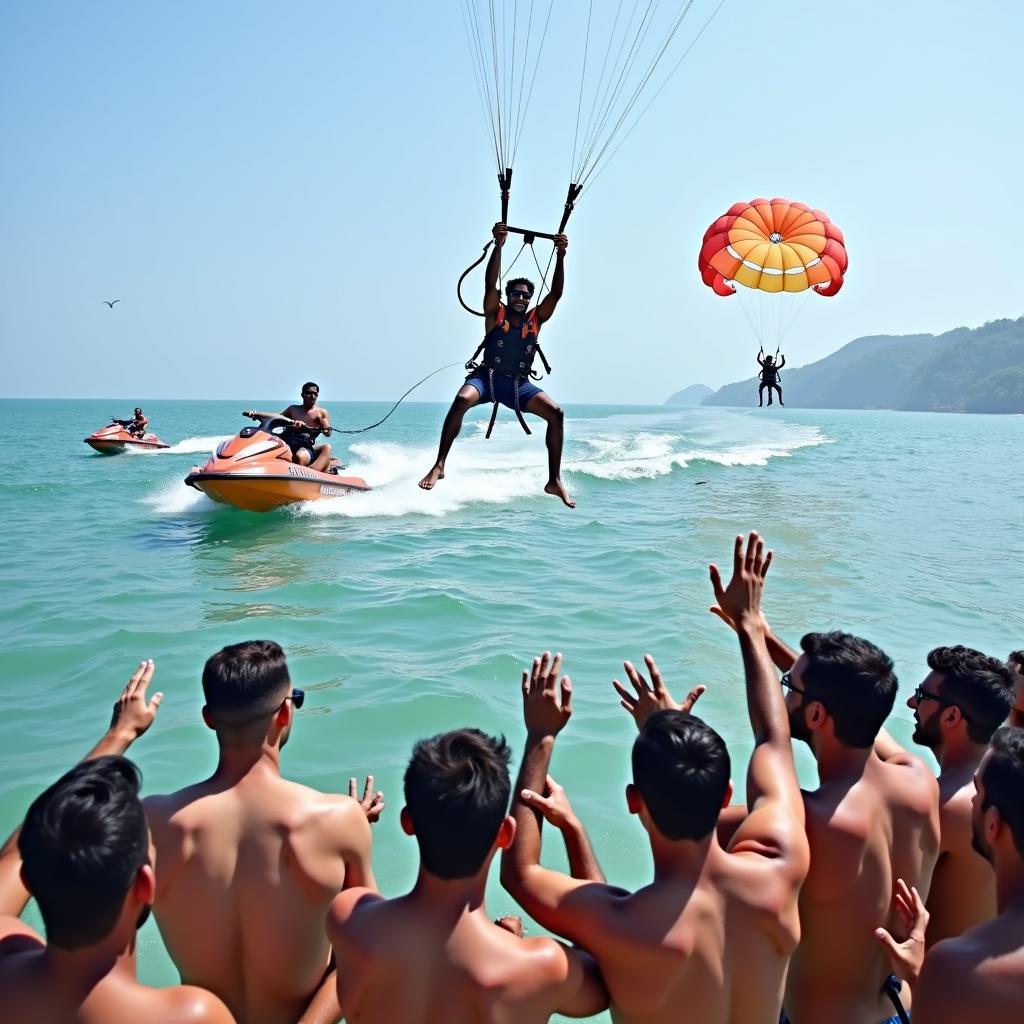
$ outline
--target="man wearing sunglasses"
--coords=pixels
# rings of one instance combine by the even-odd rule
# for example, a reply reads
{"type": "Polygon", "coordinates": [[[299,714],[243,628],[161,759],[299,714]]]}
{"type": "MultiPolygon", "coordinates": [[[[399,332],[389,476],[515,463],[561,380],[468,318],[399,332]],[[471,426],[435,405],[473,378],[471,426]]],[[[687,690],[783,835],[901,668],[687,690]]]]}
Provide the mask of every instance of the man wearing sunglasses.
{"type": "MultiPolygon", "coordinates": [[[[905,1018],[909,992],[889,971],[888,957],[875,935],[878,907],[889,907],[897,878],[903,878],[926,895],[939,850],[938,785],[924,761],[904,751],[880,753],[877,744],[896,697],[897,683],[891,659],[878,647],[862,638],[839,632],[806,634],[797,653],[777,638],[763,618],[762,625],[771,657],[784,672],[781,680],[793,738],[808,743],[817,764],[819,787],[803,793],[811,855],[810,871],[800,896],[801,939],[790,965],[784,1006],[791,1024],[838,1019],[853,1024],[897,1024],[905,1018]]],[[[711,610],[732,627],[720,581],[711,573],[716,603],[711,610]]],[[[745,819],[745,807],[734,807],[722,814],[729,829],[745,819]]]]}
{"type": "Polygon", "coordinates": [[[301,405],[291,405],[278,414],[251,410],[243,413],[256,421],[275,414],[292,420],[291,425],[282,432],[281,439],[290,447],[294,462],[324,472],[329,470],[332,460],[331,444],[315,445],[316,440],[320,433],[330,436],[332,432],[328,411],[318,405],[319,385],[309,380],[301,387],[301,405]]]}
{"type": "MultiPolygon", "coordinates": [[[[926,904],[930,915],[927,933],[927,946],[948,937],[958,935],[996,915],[995,877],[989,864],[976,854],[972,841],[971,811],[975,775],[995,731],[1004,723],[1013,706],[1014,682],[1012,671],[1000,660],[963,646],[937,647],[926,656],[930,671],[906,702],[914,713],[914,742],[930,749],[940,765],[939,777],[941,846],[926,904]]],[[[883,728],[875,744],[876,753],[887,760],[907,753],[883,728]]]]}
{"type": "Polygon", "coordinates": [[[282,648],[270,641],[253,641],[225,647],[207,661],[203,671],[204,723],[216,733],[220,756],[210,778],[169,795],[148,798],[145,803],[160,866],[154,913],[168,951],[183,979],[219,994],[238,1020],[253,1024],[325,1024],[341,1017],[324,921],[331,899],[350,886],[376,887],[370,866],[371,826],[384,807],[369,778],[362,802],[355,798],[355,779],[350,780],[350,796],[325,794],[284,779],[280,770],[281,751],[291,735],[296,710],[304,703],[304,692],[293,688],[282,648]]]}
{"type": "Polygon", "coordinates": [[[486,268],[484,301],[485,337],[478,351],[483,351],[482,365],[466,364],[472,371],[456,396],[444,420],[436,463],[418,485],[429,491],[444,477],[447,456],[460,431],[466,412],[482,401],[493,402],[496,415],[498,403],[514,410],[525,430],[530,433],[521,414],[524,410],[545,420],[548,458],[548,479],[543,491],[561,499],[567,507],[575,507],[560,476],[564,434],[564,412],[548,395],[531,381],[533,360],[539,352],[538,339],[540,328],[553,314],[564,288],[564,259],[569,239],[563,234],[555,235],[555,267],[549,292],[534,308],[529,308],[534,292],[534,283],[524,278],[511,279],[506,286],[506,303],[500,301],[501,251],[509,233],[504,223],[496,223],[492,230],[495,244],[486,268]]]}

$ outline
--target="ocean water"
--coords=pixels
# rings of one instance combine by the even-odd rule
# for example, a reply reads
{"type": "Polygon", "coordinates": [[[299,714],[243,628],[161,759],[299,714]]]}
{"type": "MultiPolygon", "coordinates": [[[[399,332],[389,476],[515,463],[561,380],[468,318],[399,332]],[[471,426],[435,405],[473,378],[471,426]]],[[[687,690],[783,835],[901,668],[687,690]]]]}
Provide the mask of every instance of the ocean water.
{"type": "MultiPolygon", "coordinates": [[[[336,442],[374,491],[261,516],[216,505],[181,482],[191,466],[244,424],[236,402],[144,402],[153,429],[173,446],[165,452],[101,457],[80,442],[112,413],[128,415],[130,402],[4,400],[0,420],[2,739],[0,746],[0,829],[13,829],[31,798],[73,763],[104,730],[112,702],[137,662],[152,656],[166,698],[155,726],[133,750],[150,793],[191,782],[215,766],[215,738],[201,725],[199,672],[206,657],[224,644],[266,636],[286,647],[295,683],[309,693],[282,761],[289,776],[324,789],[344,789],[350,776],[374,772],[390,806],[375,830],[375,870],[385,894],[401,892],[415,877],[415,847],[398,827],[402,770],[415,738],[464,724],[502,733],[520,750],[520,669],[544,649],[561,650],[575,687],[576,714],[558,744],[552,771],[570,792],[610,880],[631,887],[649,878],[650,861],[642,828],[626,813],[624,795],[633,728],[609,685],[624,660],[653,652],[675,691],[707,683],[700,711],[730,742],[739,781],[750,747],[737,650],[731,633],[709,613],[708,561],[727,565],[734,533],[758,528],[776,552],[764,603],[777,630],[795,643],[804,631],[842,627],[875,640],[895,658],[902,686],[894,730],[908,742],[910,713],[901,703],[924,674],[924,656],[935,645],[965,643],[1001,656],[1024,643],[1019,481],[1024,418],[861,412],[579,406],[568,408],[565,479],[579,504],[573,512],[540,491],[546,477],[542,424],[527,438],[506,410],[490,442],[483,439],[486,409],[472,413],[448,463],[448,477],[429,495],[415,485],[432,463],[444,406],[406,403],[380,430],[336,442]]],[[[176,976],[151,923],[142,934],[141,977],[165,984],[176,976]]],[[[383,403],[328,403],[337,427],[359,427],[384,415],[383,403]]],[[[495,880],[488,897],[494,917],[513,908],[495,880]]],[[[560,863],[558,836],[549,835],[544,858],[560,863]]],[[[812,762],[801,752],[800,771],[812,781],[812,762]]]]}

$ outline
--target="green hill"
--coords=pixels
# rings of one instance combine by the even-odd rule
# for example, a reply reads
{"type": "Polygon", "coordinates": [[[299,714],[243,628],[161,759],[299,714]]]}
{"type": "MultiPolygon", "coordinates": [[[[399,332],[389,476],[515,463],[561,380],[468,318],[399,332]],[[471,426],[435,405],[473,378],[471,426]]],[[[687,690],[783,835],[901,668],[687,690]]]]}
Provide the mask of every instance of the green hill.
{"type": "MultiPolygon", "coordinates": [[[[786,407],[823,408],[884,408],[904,410],[1008,413],[1024,413],[1024,316],[1016,320],[996,320],[974,329],[960,327],[940,335],[874,336],[856,339],[825,358],[802,367],[786,368],[781,373],[786,407]]],[[[727,385],[703,399],[702,405],[746,406],[756,404],[758,380],[754,378],[727,385]]]]}

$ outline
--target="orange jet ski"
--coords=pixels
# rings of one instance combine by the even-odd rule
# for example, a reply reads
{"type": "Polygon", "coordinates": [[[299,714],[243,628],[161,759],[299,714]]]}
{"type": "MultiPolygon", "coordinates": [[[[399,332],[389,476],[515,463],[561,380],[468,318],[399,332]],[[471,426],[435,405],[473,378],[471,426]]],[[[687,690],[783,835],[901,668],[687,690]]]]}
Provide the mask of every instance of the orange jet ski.
{"type": "Polygon", "coordinates": [[[106,455],[117,455],[128,449],[153,450],[166,449],[170,447],[153,433],[145,433],[141,437],[127,429],[132,420],[112,419],[111,423],[85,438],[84,442],[100,453],[106,455]]]}
{"type": "Polygon", "coordinates": [[[243,428],[237,436],[222,443],[204,466],[192,468],[184,483],[201,491],[214,500],[251,511],[263,512],[292,503],[331,498],[371,489],[363,478],[341,476],[337,471],[343,468],[339,462],[327,473],[294,463],[290,447],[273,431],[284,429],[293,421],[277,415],[260,418],[258,425],[243,428]]]}

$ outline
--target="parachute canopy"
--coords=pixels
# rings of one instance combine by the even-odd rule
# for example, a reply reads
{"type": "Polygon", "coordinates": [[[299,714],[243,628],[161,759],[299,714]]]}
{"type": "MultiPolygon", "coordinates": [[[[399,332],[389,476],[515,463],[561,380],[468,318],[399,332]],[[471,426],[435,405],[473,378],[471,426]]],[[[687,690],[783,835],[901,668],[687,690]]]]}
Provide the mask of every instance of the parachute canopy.
{"type": "Polygon", "coordinates": [[[848,262],[843,234],[822,211],[781,198],[758,199],[736,203],[707,229],[697,262],[703,281],[720,296],[734,295],[736,283],[758,291],[795,293],[811,289],[824,296],[833,296],[841,289],[848,262]]]}

